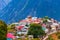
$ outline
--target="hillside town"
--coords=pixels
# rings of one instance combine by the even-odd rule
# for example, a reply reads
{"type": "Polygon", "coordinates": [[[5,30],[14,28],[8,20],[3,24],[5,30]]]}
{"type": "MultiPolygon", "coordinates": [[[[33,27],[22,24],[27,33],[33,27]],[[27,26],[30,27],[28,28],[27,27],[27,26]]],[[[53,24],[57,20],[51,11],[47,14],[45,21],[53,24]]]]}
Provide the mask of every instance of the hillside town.
{"type": "MultiPolygon", "coordinates": [[[[9,24],[13,26],[11,27],[12,26],[7,27],[10,28],[8,27],[12,28],[10,30],[8,29],[7,35],[7,40],[10,38],[16,40],[14,39],[23,38],[28,34],[28,32],[30,28],[30,24],[33,23],[38,24],[42,26],[42,30],[44,31],[46,35],[42,37],[44,38],[48,35],[52,34],[58,31],[60,32],[60,22],[59,22],[56,20],[52,18],[50,18],[47,16],[43,17],[45,18],[40,18],[28,16],[28,17],[22,20],[17,23],[15,23],[9,24]],[[18,36],[21,35],[23,36],[18,36]],[[15,35],[14,36],[14,34],[15,34],[15,35]]],[[[33,39],[33,35],[31,35],[27,37],[32,37],[33,39]]],[[[42,38],[39,39],[44,40],[42,38]]],[[[33,31],[33,30],[32,29],[32,31],[33,31]]],[[[25,39],[23,39],[23,40],[24,40],[25,39]]],[[[45,38],[45,40],[46,40],[46,39],[45,38]]]]}

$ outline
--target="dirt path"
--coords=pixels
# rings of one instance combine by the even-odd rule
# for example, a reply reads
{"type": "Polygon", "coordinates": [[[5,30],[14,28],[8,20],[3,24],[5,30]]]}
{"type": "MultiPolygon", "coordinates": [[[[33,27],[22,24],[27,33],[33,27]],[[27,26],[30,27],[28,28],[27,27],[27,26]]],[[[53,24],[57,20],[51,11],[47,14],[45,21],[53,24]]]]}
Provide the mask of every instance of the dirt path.
{"type": "Polygon", "coordinates": [[[58,40],[58,38],[56,34],[53,34],[51,35],[54,40],[58,40]]]}

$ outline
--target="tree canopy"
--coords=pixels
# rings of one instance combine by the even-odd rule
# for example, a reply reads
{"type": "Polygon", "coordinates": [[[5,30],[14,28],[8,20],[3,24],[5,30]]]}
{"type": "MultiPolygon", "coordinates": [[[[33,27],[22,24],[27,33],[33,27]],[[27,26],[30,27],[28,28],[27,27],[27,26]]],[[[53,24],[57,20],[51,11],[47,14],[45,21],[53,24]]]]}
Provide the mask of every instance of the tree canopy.
{"type": "Polygon", "coordinates": [[[42,26],[39,24],[33,23],[31,24],[30,25],[30,29],[29,27],[28,35],[32,35],[37,37],[38,35],[42,36],[46,33],[42,30],[42,26]]]}
{"type": "Polygon", "coordinates": [[[7,24],[1,20],[0,21],[0,40],[5,40],[6,39],[7,29],[7,24]]]}

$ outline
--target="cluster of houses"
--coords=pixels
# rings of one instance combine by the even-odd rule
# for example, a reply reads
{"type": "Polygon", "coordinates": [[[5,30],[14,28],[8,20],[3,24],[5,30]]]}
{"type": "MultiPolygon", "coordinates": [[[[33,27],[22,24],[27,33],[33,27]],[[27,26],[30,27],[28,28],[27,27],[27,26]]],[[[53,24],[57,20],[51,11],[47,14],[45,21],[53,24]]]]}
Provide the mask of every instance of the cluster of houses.
{"type": "MultiPolygon", "coordinates": [[[[48,32],[60,30],[60,22],[57,21],[52,18],[47,19],[46,18],[47,22],[42,22],[46,19],[42,18],[40,18],[28,16],[28,17],[23,20],[21,20],[21,21],[17,23],[12,23],[15,24],[15,27],[17,31],[17,34],[22,34],[26,35],[28,32],[30,26],[28,25],[31,23],[36,23],[42,25],[42,29],[46,32],[44,33],[50,33],[48,32]]],[[[18,36],[17,37],[18,39],[18,36]]]]}

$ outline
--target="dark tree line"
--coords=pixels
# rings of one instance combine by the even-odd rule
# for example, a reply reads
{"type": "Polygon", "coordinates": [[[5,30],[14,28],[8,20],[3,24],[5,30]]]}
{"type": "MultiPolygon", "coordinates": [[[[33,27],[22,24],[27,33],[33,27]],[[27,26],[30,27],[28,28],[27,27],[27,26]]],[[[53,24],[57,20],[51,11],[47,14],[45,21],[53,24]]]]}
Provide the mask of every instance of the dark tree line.
{"type": "Polygon", "coordinates": [[[7,24],[1,20],[0,21],[0,40],[6,40],[7,28],[7,24]]]}

